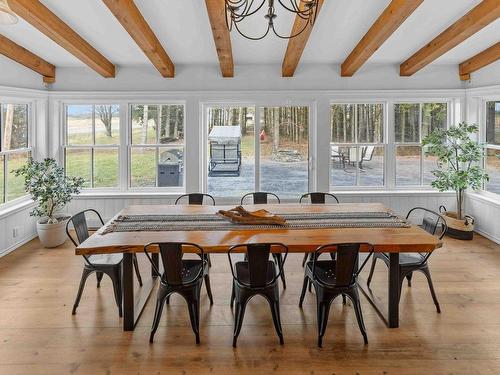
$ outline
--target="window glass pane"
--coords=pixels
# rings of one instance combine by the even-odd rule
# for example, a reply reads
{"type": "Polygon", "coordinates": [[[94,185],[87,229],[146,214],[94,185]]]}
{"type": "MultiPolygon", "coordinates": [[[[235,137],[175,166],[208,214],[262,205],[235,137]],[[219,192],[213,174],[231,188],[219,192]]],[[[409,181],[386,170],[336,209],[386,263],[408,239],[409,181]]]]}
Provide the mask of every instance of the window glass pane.
{"type": "Polygon", "coordinates": [[[420,185],[420,172],[421,150],[421,146],[397,146],[396,153],[396,183],[398,186],[411,185],[420,185]]]}
{"type": "Polygon", "coordinates": [[[353,143],[355,140],[354,110],[355,106],[350,104],[336,104],[331,106],[331,143],[353,143]]]}
{"type": "Polygon", "coordinates": [[[183,160],[184,156],[183,148],[165,148],[161,147],[158,149],[159,155],[157,170],[158,178],[158,187],[174,187],[183,186],[184,168],[183,160]]]}
{"type": "Polygon", "coordinates": [[[95,144],[120,144],[120,134],[119,105],[95,105],[95,144]]]}
{"type": "Polygon", "coordinates": [[[308,116],[308,107],[266,107],[261,110],[260,159],[260,166],[261,190],[272,192],[280,196],[291,196],[296,197],[303,193],[308,191],[308,133],[309,129],[308,116]]]}
{"type": "Polygon", "coordinates": [[[0,204],[5,203],[5,194],[4,177],[4,163],[5,157],[2,155],[0,155],[0,204]]]}
{"type": "Polygon", "coordinates": [[[423,103],[422,106],[422,139],[437,128],[446,129],[447,125],[447,103],[423,103]]]}
{"type": "Polygon", "coordinates": [[[140,147],[133,147],[131,150],[131,187],[156,187],[156,148],[152,147],[148,148],[140,147]]]}
{"type": "Polygon", "coordinates": [[[359,143],[383,143],[383,104],[357,104],[357,117],[358,139],[359,143]]]}
{"type": "Polygon", "coordinates": [[[424,148],[423,167],[423,184],[426,185],[430,185],[432,181],[433,181],[437,178],[432,174],[432,171],[438,169],[438,162],[437,164],[438,159],[437,157],[433,155],[428,155],[427,157],[426,153],[427,147],[424,148]]]}
{"type": "Polygon", "coordinates": [[[358,146],[359,185],[364,186],[384,186],[384,147],[364,146],[358,146]]]}
{"type": "Polygon", "coordinates": [[[114,187],[118,186],[119,176],[118,148],[94,148],[93,169],[93,187],[97,188],[110,187],[114,187]]]}
{"type": "Polygon", "coordinates": [[[2,141],[1,150],[11,150],[24,148],[28,148],[28,106],[23,104],[4,104],[1,106],[2,110],[1,118],[2,120],[2,141]]]}
{"type": "Polygon", "coordinates": [[[356,153],[356,147],[344,147],[336,145],[331,145],[331,163],[330,186],[356,186],[356,162],[349,162],[349,156],[352,152],[356,153]]]}
{"type": "Polygon", "coordinates": [[[487,143],[491,144],[500,145],[500,101],[492,101],[486,103],[486,139],[487,143]]]}
{"type": "Polygon", "coordinates": [[[132,105],[131,109],[132,117],[132,144],[157,144],[157,136],[156,131],[159,118],[159,105],[144,105],[132,105]]]}
{"type": "Polygon", "coordinates": [[[84,188],[91,188],[91,149],[84,149],[66,148],[66,175],[69,176],[81,177],[85,179],[84,188]]]}
{"type": "Polygon", "coordinates": [[[8,170],[7,177],[7,202],[12,200],[23,196],[26,194],[24,188],[24,178],[21,176],[16,176],[12,171],[21,167],[25,165],[29,156],[30,152],[22,152],[8,155],[7,166],[8,170]]]}
{"type": "Polygon", "coordinates": [[[487,149],[486,158],[486,170],[489,175],[490,180],[486,184],[486,190],[495,193],[500,194],[500,150],[491,149],[487,149]]]}
{"type": "Polygon", "coordinates": [[[93,109],[92,105],[68,105],[66,109],[67,113],[67,131],[68,145],[89,145],[93,144],[92,137],[92,115],[93,109]]]}
{"type": "Polygon", "coordinates": [[[395,138],[395,142],[420,142],[419,118],[420,106],[419,104],[394,104],[395,138]]]}
{"type": "Polygon", "coordinates": [[[217,108],[213,107],[208,109],[207,117],[208,125],[208,141],[207,154],[208,165],[208,193],[217,196],[229,196],[238,197],[255,190],[255,107],[217,108]]]}
{"type": "Polygon", "coordinates": [[[159,143],[164,144],[183,144],[184,140],[184,105],[162,105],[158,107],[157,112],[158,122],[160,123],[159,134],[159,143]]]}

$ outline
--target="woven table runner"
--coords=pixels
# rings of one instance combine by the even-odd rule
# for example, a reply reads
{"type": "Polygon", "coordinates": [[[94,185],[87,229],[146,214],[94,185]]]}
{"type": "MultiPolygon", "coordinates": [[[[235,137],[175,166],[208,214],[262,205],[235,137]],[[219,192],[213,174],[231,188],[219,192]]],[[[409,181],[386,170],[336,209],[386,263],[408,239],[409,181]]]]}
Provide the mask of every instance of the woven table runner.
{"type": "Polygon", "coordinates": [[[218,231],[241,230],[279,230],[339,228],[410,228],[409,222],[389,212],[336,212],[334,213],[301,213],[285,214],[279,215],[287,220],[285,225],[245,225],[232,223],[214,214],[181,215],[127,215],[119,216],[105,228],[102,234],[117,232],[152,231],[218,231]]]}

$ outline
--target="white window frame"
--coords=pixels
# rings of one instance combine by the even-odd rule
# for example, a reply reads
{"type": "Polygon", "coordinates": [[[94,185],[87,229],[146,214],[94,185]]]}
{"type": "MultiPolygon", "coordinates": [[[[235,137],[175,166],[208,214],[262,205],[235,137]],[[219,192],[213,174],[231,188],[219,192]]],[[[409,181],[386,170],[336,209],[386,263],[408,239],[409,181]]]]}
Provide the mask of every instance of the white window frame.
{"type": "MultiPolygon", "coordinates": [[[[126,144],[127,153],[126,166],[127,164],[126,181],[126,185],[125,189],[132,192],[139,192],[174,193],[183,194],[186,190],[186,177],[187,173],[186,164],[187,147],[188,143],[186,141],[186,119],[187,115],[186,110],[186,102],[181,100],[146,100],[128,101],[127,106],[126,144]],[[132,144],[132,106],[136,105],[163,105],[167,106],[174,105],[183,107],[183,144],[161,144],[157,143],[153,144],[132,144]],[[172,187],[158,187],[158,174],[156,169],[156,187],[132,187],[131,182],[131,153],[133,148],[155,148],[155,169],[158,166],[159,148],[166,149],[176,149],[183,148],[183,175],[182,186],[172,187]]],[[[157,134],[156,135],[158,140],[158,133],[159,129],[156,129],[157,134]]]]}
{"type": "MultiPolygon", "coordinates": [[[[315,101],[299,100],[277,100],[265,97],[259,100],[239,101],[221,100],[200,102],[200,138],[202,142],[200,149],[202,154],[199,156],[202,179],[202,191],[207,193],[208,186],[208,110],[213,107],[218,108],[251,107],[255,108],[255,122],[254,126],[255,132],[254,150],[255,156],[254,185],[254,191],[261,191],[260,160],[260,130],[261,132],[260,116],[262,108],[266,107],[270,108],[279,107],[308,107],[308,121],[309,125],[308,144],[308,181],[307,183],[309,191],[315,191],[317,183],[316,172],[316,121],[317,104],[315,101]]],[[[228,196],[226,198],[236,198],[228,196]]]]}
{"type": "Polygon", "coordinates": [[[392,131],[394,140],[393,144],[394,150],[393,154],[394,176],[394,186],[398,189],[427,189],[431,187],[430,184],[424,184],[424,161],[425,153],[424,148],[422,145],[422,108],[423,104],[442,103],[447,104],[447,115],[446,130],[451,126],[453,100],[447,99],[449,100],[432,100],[426,99],[424,100],[396,100],[391,102],[390,105],[391,113],[394,120],[394,115],[395,105],[400,104],[419,104],[419,142],[399,142],[395,140],[395,121],[393,121],[392,131]],[[396,164],[397,154],[397,146],[417,146],[421,148],[420,161],[420,173],[419,184],[407,185],[397,185],[397,168],[396,164]]]}
{"type": "MultiPolygon", "coordinates": [[[[3,166],[4,170],[3,183],[4,189],[0,194],[3,194],[4,202],[0,202],[0,207],[2,210],[15,205],[20,202],[28,199],[28,193],[7,202],[8,192],[8,187],[7,180],[10,172],[8,166],[8,156],[13,154],[28,153],[28,156],[34,157],[34,147],[33,147],[36,134],[35,131],[35,126],[33,126],[33,120],[35,116],[34,112],[35,108],[35,102],[20,98],[4,97],[0,97],[0,112],[2,109],[3,105],[9,104],[18,105],[27,105],[27,127],[28,147],[20,149],[10,150],[3,151],[0,147],[0,156],[3,156],[3,166]]],[[[3,135],[3,130],[0,122],[0,143],[3,135]]],[[[1,122],[1,115],[0,120],[1,122]]]]}
{"type": "Polygon", "coordinates": [[[364,190],[386,190],[388,185],[387,176],[388,178],[387,167],[389,130],[388,121],[388,101],[373,100],[367,99],[365,100],[361,99],[359,100],[336,100],[330,101],[328,109],[329,111],[329,123],[328,121],[329,135],[330,139],[328,152],[329,158],[329,168],[328,172],[329,190],[330,192],[341,191],[364,190]],[[355,175],[356,184],[349,186],[339,186],[331,184],[331,175],[333,162],[331,156],[331,146],[348,147],[356,147],[358,153],[360,148],[365,146],[384,147],[384,153],[383,184],[378,186],[359,185],[360,177],[359,168],[356,167],[355,171],[355,175]],[[379,143],[358,143],[357,118],[357,105],[367,105],[382,105],[383,114],[382,118],[383,124],[383,140],[379,143]],[[355,137],[354,142],[350,143],[339,143],[331,142],[331,107],[334,105],[346,105],[348,104],[355,105],[354,115],[355,137]]]}
{"type": "Polygon", "coordinates": [[[90,101],[68,102],[64,102],[62,106],[62,130],[61,135],[62,157],[62,163],[66,174],[66,149],[77,149],[90,150],[90,186],[83,189],[85,191],[112,191],[121,187],[122,163],[121,151],[123,139],[122,135],[124,127],[122,123],[121,108],[121,103],[118,101],[109,100],[100,102],[90,101]],[[88,145],[69,145],[68,140],[67,106],[92,106],[92,144],[88,145]],[[95,123],[96,119],[95,114],[95,106],[99,105],[111,105],[119,107],[119,135],[120,143],[116,144],[102,144],[104,145],[95,144],[95,123]],[[117,150],[118,156],[118,182],[117,186],[111,187],[93,187],[94,179],[94,149],[110,149],[117,150]]]}
{"type": "MultiPolygon", "coordinates": [[[[486,117],[487,119],[486,106],[487,102],[493,101],[500,102],[500,96],[494,96],[490,97],[484,98],[481,103],[480,119],[479,123],[480,123],[479,139],[484,145],[484,150],[491,149],[500,150],[500,145],[491,144],[487,143],[486,136],[486,117]]],[[[487,182],[483,181],[481,193],[492,198],[496,200],[500,199],[500,194],[496,193],[486,190],[486,186],[487,182]]],[[[487,157],[483,156],[481,164],[485,171],[486,170],[487,162],[487,157]]]]}

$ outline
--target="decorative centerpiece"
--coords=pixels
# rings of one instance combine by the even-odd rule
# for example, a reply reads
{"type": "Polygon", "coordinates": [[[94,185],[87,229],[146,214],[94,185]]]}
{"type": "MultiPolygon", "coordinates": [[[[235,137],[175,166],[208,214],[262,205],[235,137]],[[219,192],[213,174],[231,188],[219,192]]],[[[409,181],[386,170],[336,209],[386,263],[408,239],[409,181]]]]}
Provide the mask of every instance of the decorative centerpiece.
{"type": "Polygon", "coordinates": [[[455,238],[469,240],[473,238],[474,218],[464,213],[464,200],[466,189],[471,188],[476,190],[481,188],[483,181],[490,179],[480,165],[484,152],[482,145],[477,142],[472,138],[478,133],[478,126],[474,124],[470,125],[463,121],[457,126],[453,126],[447,130],[437,129],[430,133],[423,141],[423,145],[428,147],[426,155],[437,156],[438,169],[431,172],[437,178],[430,184],[440,191],[454,190],[456,194],[457,209],[455,213],[447,210],[441,206],[441,212],[446,221],[448,228],[447,234],[455,238]]]}
{"type": "Polygon", "coordinates": [[[40,240],[43,246],[49,248],[56,247],[65,242],[66,238],[65,227],[69,216],[60,215],[57,213],[67,205],[72,199],[74,194],[78,194],[84,183],[84,179],[80,177],[69,177],[65,176],[64,169],[58,165],[54,159],[47,158],[39,162],[29,158],[26,164],[22,167],[13,171],[15,175],[24,177],[24,186],[25,190],[38,205],[29,215],[40,217],[37,221],[37,232],[40,240]]]}
{"type": "Polygon", "coordinates": [[[279,216],[273,214],[263,209],[255,211],[248,211],[241,206],[238,206],[230,210],[218,210],[217,215],[230,221],[237,224],[256,225],[286,225],[286,220],[279,216]]]}

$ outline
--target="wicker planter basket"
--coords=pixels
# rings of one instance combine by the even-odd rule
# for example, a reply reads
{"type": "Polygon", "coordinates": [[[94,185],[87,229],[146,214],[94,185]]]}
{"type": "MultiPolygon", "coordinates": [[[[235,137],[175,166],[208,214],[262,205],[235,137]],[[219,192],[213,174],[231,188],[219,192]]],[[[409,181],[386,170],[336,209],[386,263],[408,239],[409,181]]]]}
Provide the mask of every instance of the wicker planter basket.
{"type": "Polygon", "coordinates": [[[473,238],[474,225],[475,219],[471,216],[465,214],[464,219],[460,220],[457,219],[457,213],[452,211],[447,211],[444,206],[440,206],[439,210],[441,214],[445,220],[448,227],[446,234],[451,237],[462,240],[472,240],[473,238]]]}

